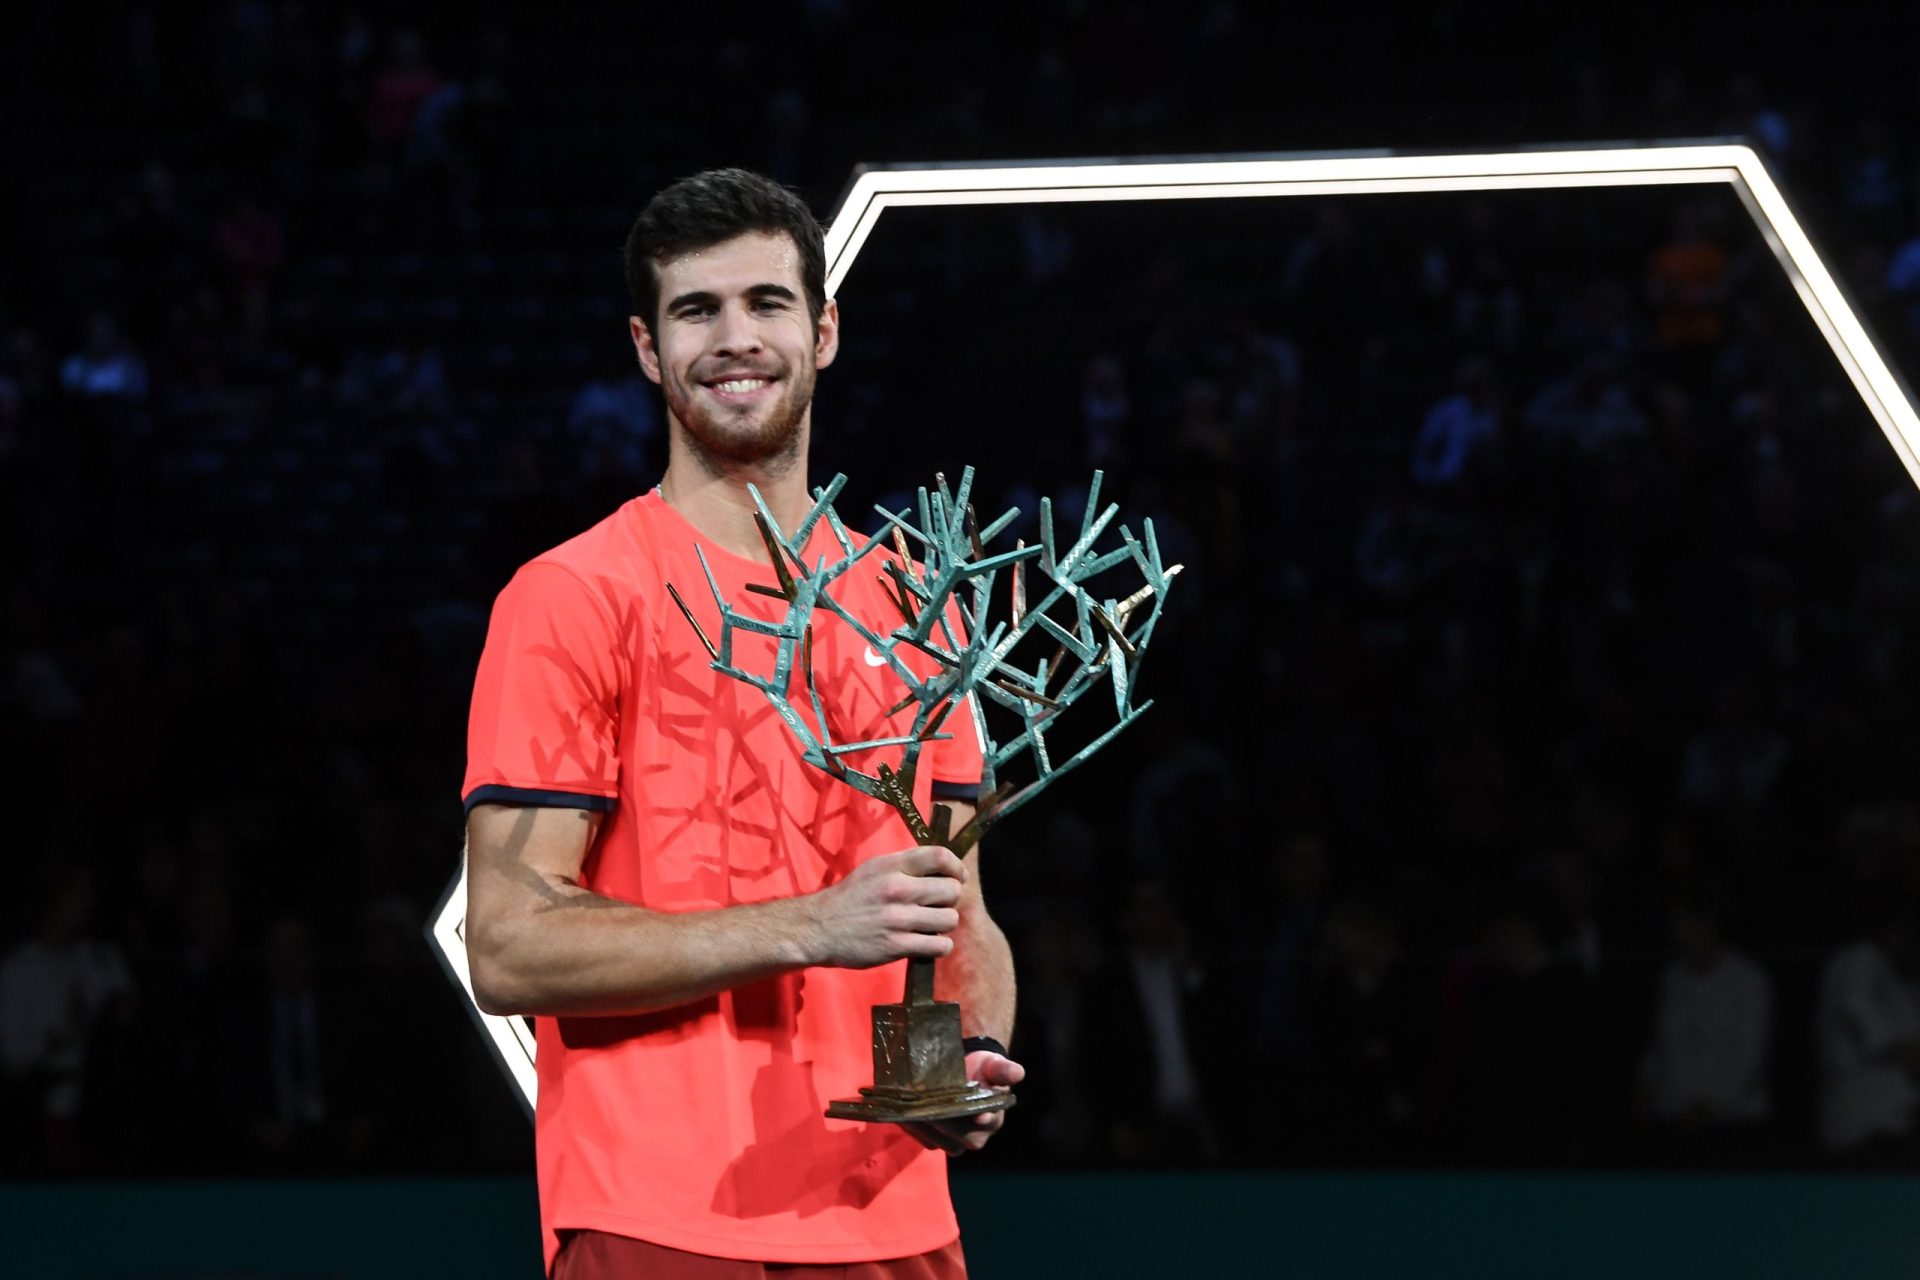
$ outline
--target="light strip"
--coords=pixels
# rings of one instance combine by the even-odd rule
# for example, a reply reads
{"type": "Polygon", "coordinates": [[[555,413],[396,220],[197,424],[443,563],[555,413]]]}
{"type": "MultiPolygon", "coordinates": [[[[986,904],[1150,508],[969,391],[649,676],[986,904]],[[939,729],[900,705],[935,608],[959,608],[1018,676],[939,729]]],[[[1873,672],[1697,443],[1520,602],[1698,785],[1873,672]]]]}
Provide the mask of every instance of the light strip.
{"type": "Polygon", "coordinates": [[[1920,485],[1920,463],[1915,460],[1920,447],[1920,426],[1911,397],[1899,376],[1891,369],[1758,155],[1750,151],[1739,167],[1741,181],[1735,187],[1805,305],[1912,478],[1920,485]]]}
{"type": "Polygon", "coordinates": [[[1739,144],[1673,144],[1654,146],[1512,151],[1431,156],[1384,153],[1257,159],[1198,158],[1128,163],[1081,161],[990,166],[873,169],[859,174],[850,186],[827,234],[829,293],[834,292],[879,212],[908,194],[931,198],[926,203],[957,204],[986,203],[987,192],[1025,192],[1030,201],[1112,198],[1165,199],[1185,187],[1205,187],[1212,198],[1309,193],[1314,183],[1351,183],[1342,190],[1480,190],[1514,186],[1519,178],[1541,187],[1645,184],[1661,172],[1691,173],[1693,181],[1729,180],[1752,151],[1739,144]]]}
{"type": "Polygon", "coordinates": [[[1196,199],[1726,183],[1734,189],[1863,402],[1916,484],[1920,486],[1920,419],[1902,382],[1888,365],[1757,154],[1743,143],[1708,143],[1427,155],[1372,154],[1254,159],[1199,158],[1141,162],[1075,161],[993,166],[877,169],[858,174],[846,193],[826,237],[827,292],[836,293],[881,215],[889,208],[1196,199]]]}
{"type": "MultiPolygon", "coordinates": [[[[1449,192],[1727,183],[1734,189],[1855,389],[1916,484],[1920,486],[1920,418],[1902,381],[1888,365],[1756,152],[1742,143],[1657,144],[1431,155],[1365,154],[1253,158],[1182,158],[1134,162],[1106,160],[874,169],[856,173],[826,234],[827,292],[835,295],[882,215],[890,208],[1449,192]]],[[[436,910],[430,934],[445,969],[462,990],[496,1057],[531,1110],[536,1088],[535,1044],[524,1019],[483,1014],[473,1002],[464,940],[465,865],[436,910]]]]}
{"type": "Polygon", "coordinates": [[[464,931],[467,895],[467,869],[464,856],[459,873],[442,896],[429,925],[428,935],[445,972],[465,992],[468,1006],[502,1069],[508,1074],[530,1115],[537,1092],[535,1039],[525,1018],[487,1014],[480,1009],[474,995],[464,931]]]}

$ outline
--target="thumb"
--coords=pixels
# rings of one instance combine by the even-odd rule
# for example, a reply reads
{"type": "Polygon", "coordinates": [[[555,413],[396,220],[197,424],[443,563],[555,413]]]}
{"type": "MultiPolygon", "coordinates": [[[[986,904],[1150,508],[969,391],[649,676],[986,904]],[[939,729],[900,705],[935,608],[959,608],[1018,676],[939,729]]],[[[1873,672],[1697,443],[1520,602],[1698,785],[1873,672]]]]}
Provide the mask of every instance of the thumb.
{"type": "Polygon", "coordinates": [[[971,1055],[968,1062],[968,1074],[971,1079],[994,1087],[1009,1087],[1019,1084],[1025,1077],[1025,1067],[1012,1059],[990,1051],[983,1051],[975,1055],[971,1055]]]}

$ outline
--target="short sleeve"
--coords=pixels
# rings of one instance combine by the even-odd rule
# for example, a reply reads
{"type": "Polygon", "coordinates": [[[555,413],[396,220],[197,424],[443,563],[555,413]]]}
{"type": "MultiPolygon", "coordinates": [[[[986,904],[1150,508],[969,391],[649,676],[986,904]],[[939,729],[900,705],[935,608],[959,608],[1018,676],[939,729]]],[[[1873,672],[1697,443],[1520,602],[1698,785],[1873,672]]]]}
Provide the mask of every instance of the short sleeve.
{"type": "Polygon", "coordinates": [[[541,805],[611,811],[618,795],[620,695],[629,661],[608,613],[582,580],[563,566],[537,561],[522,568],[496,599],[475,681],[469,725],[467,769],[462,793],[467,810],[481,803],[541,805]]]}
{"type": "Polygon", "coordinates": [[[978,726],[972,714],[970,697],[968,705],[960,707],[949,717],[945,727],[951,737],[929,744],[933,795],[936,800],[957,800],[977,804],[981,798],[984,769],[984,757],[978,726]]]}

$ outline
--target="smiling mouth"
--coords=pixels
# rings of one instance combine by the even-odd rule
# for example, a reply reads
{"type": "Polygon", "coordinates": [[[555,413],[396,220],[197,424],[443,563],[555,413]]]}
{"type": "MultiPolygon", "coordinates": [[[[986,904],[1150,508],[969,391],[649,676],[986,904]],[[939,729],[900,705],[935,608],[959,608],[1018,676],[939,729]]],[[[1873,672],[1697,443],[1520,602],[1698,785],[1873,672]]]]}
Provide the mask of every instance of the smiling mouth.
{"type": "Polygon", "coordinates": [[[774,379],[766,377],[738,377],[710,381],[704,384],[710,390],[725,396],[739,396],[753,394],[771,385],[774,379]]]}

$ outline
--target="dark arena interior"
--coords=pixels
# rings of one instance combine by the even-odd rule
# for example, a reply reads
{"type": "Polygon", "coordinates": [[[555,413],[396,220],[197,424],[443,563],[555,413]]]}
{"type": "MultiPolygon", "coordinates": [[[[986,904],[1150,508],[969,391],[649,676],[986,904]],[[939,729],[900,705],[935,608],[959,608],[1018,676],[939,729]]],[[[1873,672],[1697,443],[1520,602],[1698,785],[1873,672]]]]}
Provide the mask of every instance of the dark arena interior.
{"type": "MultiPolygon", "coordinates": [[[[909,208],[881,218],[837,292],[846,346],[819,381],[813,479],[847,473],[843,513],[899,506],[935,474],[976,467],[983,513],[1048,497],[1077,522],[1090,475],[1184,567],[1145,667],[1141,724],[984,843],[993,907],[1019,968],[1020,1104],[989,1149],[954,1163],[953,1193],[975,1275],[1885,1276],[1920,1267],[1920,555],[1917,487],[1738,196],[1710,185],[909,208]]],[[[0,63],[12,196],[0,211],[0,764],[15,800],[0,953],[0,1275],[137,1277],[536,1276],[529,1116],[422,932],[460,862],[468,703],[493,598],[519,565],[655,485],[668,456],[663,402],[635,364],[620,247],[648,194],[695,170],[738,163],[797,188],[825,223],[859,164],[1457,150],[1733,139],[1760,153],[1895,372],[1920,369],[1920,8],[1847,2],[1805,15],[1450,4],[1306,14],[1247,1],[927,7],[830,0],[721,12],[613,4],[26,3],[15,9],[0,63]]]]}

